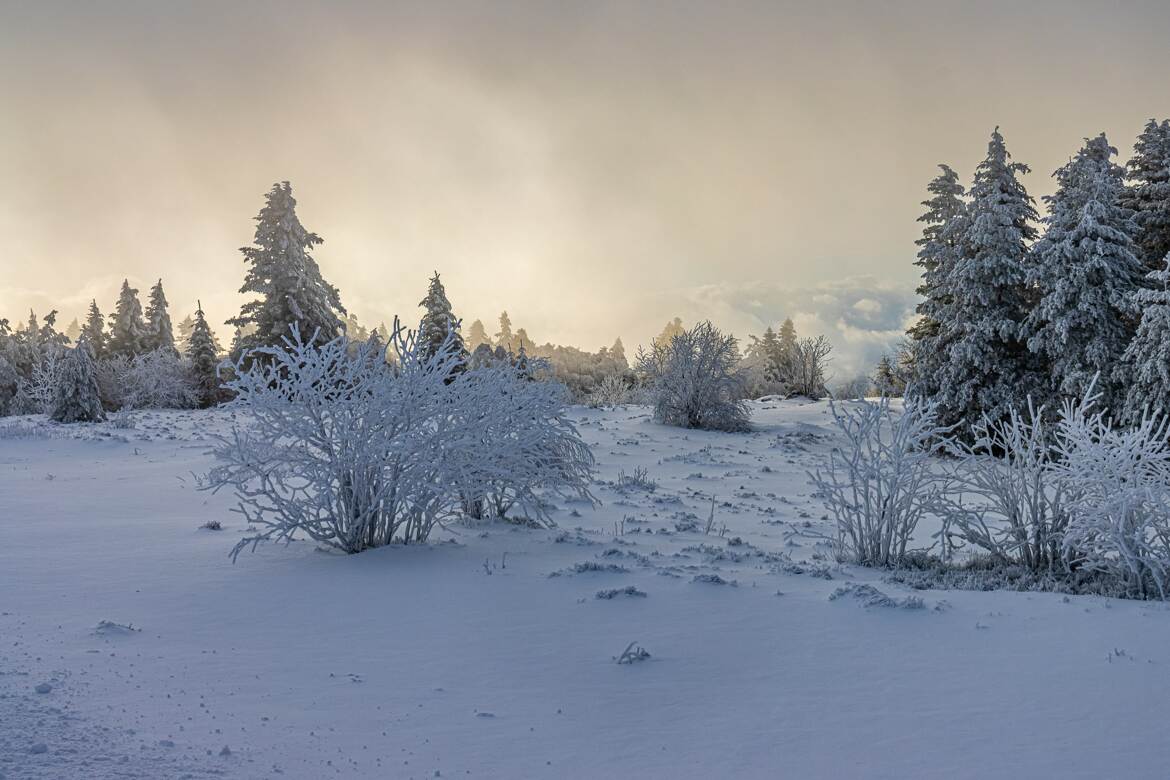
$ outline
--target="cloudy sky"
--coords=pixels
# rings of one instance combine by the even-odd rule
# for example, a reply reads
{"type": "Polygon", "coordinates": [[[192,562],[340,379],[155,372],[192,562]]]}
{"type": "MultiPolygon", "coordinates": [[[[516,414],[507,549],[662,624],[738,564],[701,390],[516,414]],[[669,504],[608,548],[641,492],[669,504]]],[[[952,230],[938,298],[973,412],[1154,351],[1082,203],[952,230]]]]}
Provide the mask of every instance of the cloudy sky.
{"type": "Polygon", "coordinates": [[[620,335],[629,346],[651,338],[670,317],[709,318],[742,336],[791,315],[802,333],[826,332],[837,345],[839,373],[871,361],[900,332],[913,308],[918,205],[938,162],[949,162],[967,179],[999,124],[1015,157],[1034,166],[1026,183],[1037,197],[1051,190],[1050,175],[1086,137],[1104,130],[1126,156],[1147,117],[1170,113],[1170,4],[1163,2],[726,2],[224,2],[0,0],[0,317],[58,307],[68,321],[94,297],[107,310],[124,276],[143,289],[161,275],[178,319],[199,299],[219,322],[237,312],[243,267],[238,247],[249,241],[264,192],[278,179],[292,181],[302,221],[326,240],[315,256],[347,306],[364,322],[414,315],[432,269],[441,271],[458,315],[489,321],[503,308],[535,338],[596,348],[620,335]]]}

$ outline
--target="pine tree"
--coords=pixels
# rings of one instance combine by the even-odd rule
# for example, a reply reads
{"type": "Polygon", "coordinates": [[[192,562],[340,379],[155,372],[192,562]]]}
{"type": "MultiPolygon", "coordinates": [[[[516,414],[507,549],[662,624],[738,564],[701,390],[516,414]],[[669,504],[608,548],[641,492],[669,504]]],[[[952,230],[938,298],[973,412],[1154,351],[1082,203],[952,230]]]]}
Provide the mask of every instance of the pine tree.
{"type": "Polygon", "coordinates": [[[341,315],[345,314],[337,289],[324,280],[310,250],[323,242],[319,236],[306,230],[297,218],[291,187],[288,181],[273,185],[266,197],[266,204],[257,217],[254,245],[240,249],[249,266],[240,292],[256,294],[259,298],[244,304],[239,316],[227,322],[237,328],[238,338],[232,349],[234,355],[252,347],[282,345],[293,324],[298,324],[303,340],[323,343],[337,337],[342,331],[341,315]]]}
{"type": "Polygon", "coordinates": [[[938,285],[944,304],[935,318],[939,325],[938,337],[946,349],[946,360],[939,366],[936,394],[941,424],[976,421],[983,413],[996,420],[1025,402],[1036,381],[1025,342],[1023,324],[1031,307],[1026,281],[1029,258],[1028,243],[1036,238],[1036,210],[1018,176],[1029,171],[1028,166],[1012,161],[997,127],[991,136],[986,159],[978,166],[970,193],[971,199],[957,241],[958,254],[954,263],[944,271],[938,285]]]}
{"type": "Polygon", "coordinates": [[[1139,421],[1145,409],[1170,413],[1170,253],[1163,260],[1163,269],[1148,274],[1146,287],[1133,292],[1134,305],[1142,311],[1141,321],[1136,334],[1127,347],[1117,368],[1117,383],[1126,389],[1126,396],[1119,416],[1125,421],[1132,423],[1139,421]]]}
{"type": "Polygon", "coordinates": [[[85,325],[82,330],[82,335],[88,342],[94,355],[98,358],[105,357],[107,350],[107,339],[105,331],[105,320],[98,307],[95,299],[91,301],[85,325]]]}
{"type": "Polygon", "coordinates": [[[168,305],[162,285],[161,278],[151,289],[150,298],[145,314],[147,335],[145,341],[145,351],[151,351],[162,348],[177,353],[171,318],[168,311],[168,305]]]}
{"type": "Polygon", "coordinates": [[[1132,212],[1118,203],[1124,189],[1122,168],[1111,161],[1116,152],[1103,134],[1087,141],[1074,159],[1054,173],[1059,185],[1055,194],[1044,198],[1048,204],[1045,235],[1035,244],[1028,279],[1041,297],[1027,319],[1028,347],[1045,360],[1051,381],[1050,390],[1069,398],[1083,398],[1095,376],[1100,375],[1094,390],[1103,394],[1102,405],[1112,409],[1118,398],[1112,379],[1115,365],[1134,333],[1133,292],[1143,283],[1143,266],[1134,253],[1132,212]]]}
{"type": "Polygon", "coordinates": [[[664,348],[668,347],[674,338],[686,332],[681,318],[675,317],[672,321],[668,322],[661,333],[653,339],[652,346],[660,346],[664,348]]]}
{"type": "Polygon", "coordinates": [[[615,362],[628,364],[624,345],[620,337],[615,339],[614,343],[610,349],[610,356],[615,362]]]}
{"type": "Polygon", "coordinates": [[[940,164],[941,173],[929,183],[927,189],[932,196],[921,203],[928,209],[916,220],[925,224],[921,237],[915,242],[919,247],[915,264],[922,268],[922,282],[916,290],[922,298],[916,309],[921,319],[907,331],[913,343],[911,350],[922,358],[915,361],[916,372],[912,380],[914,393],[931,398],[937,391],[937,381],[941,365],[945,358],[945,346],[939,339],[940,326],[939,320],[949,303],[942,286],[942,279],[957,261],[957,243],[963,229],[966,207],[964,199],[965,191],[956,174],[948,165],[940,164]]]}
{"type": "Polygon", "coordinates": [[[53,420],[64,423],[85,422],[94,422],[104,420],[105,414],[101,403],[94,355],[84,336],[75,347],[67,351],[56,389],[51,415],[53,420]]]}
{"type": "Polygon", "coordinates": [[[1132,210],[1137,228],[1136,242],[1139,258],[1149,271],[1160,271],[1162,260],[1170,250],[1170,120],[1157,121],[1151,118],[1135,144],[1134,155],[1127,164],[1127,175],[1130,182],[1122,198],[1122,205],[1132,210]]]}
{"type": "Polygon", "coordinates": [[[477,319],[471,325],[468,332],[467,344],[466,345],[469,351],[473,352],[482,344],[486,344],[491,343],[482,321],[477,319]]]}
{"type": "Polygon", "coordinates": [[[81,326],[76,316],[69,324],[64,332],[64,334],[71,343],[76,343],[81,334],[81,326]]]}
{"type": "Polygon", "coordinates": [[[192,315],[188,315],[177,325],[176,348],[181,354],[186,354],[188,343],[194,327],[194,320],[192,315]]]}
{"type": "Polygon", "coordinates": [[[514,336],[511,327],[511,321],[507,312],[503,311],[499,318],[499,325],[500,329],[495,336],[495,344],[509,351],[513,349],[514,336]]]}
{"type": "Polygon", "coordinates": [[[147,351],[147,339],[148,335],[137,290],[129,286],[128,280],[124,280],[116,307],[115,313],[111,315],[110,334],[107,343],[107,353],[132,358],[147,351]]]}
{"type": "Polygon", "coordinates": [[[888,354],[883,354],[878,363],[873,379],[873,384],[879,395],[889,398],[901,397],[905,389],[905,384],[895,363],[888,354]]]}
{"type": "Polygon", "coordinates": [[[430,280],[427,295],[419,304],[425,310],[419,329],[418,338],[423,356],[427,359],[434,357],[447,344],[449,349],[460,354],[460,359],[456,373],[465,370],[468,355],[460,331],[460,322],[454,315],[438,273],[436,271],[430,280]]]}
{"type": "Polygon", "coordinates": [[[197,308],[186,354],[190,362],[192,371],[198,391],[200,408],[205,408],[216,404],[221,397],[220,382],[218,375],[219,347],[209,327],[201,306],[201,302],[197,301],[197,308]]]}

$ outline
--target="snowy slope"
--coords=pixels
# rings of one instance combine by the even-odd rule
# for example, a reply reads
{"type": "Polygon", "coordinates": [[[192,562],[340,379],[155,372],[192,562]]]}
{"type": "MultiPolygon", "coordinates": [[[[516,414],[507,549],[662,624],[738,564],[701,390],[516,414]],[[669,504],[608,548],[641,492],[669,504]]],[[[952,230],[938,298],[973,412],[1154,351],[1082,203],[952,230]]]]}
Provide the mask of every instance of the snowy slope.
{"type": "Polygon", "coordinates": [[[756,403],[752,434],[706,434],[656,426],[644,408],[573,411],[600,464],[599,507],[562,503],[554,531],[502,526],[449,528],[426,547],[388,548],[350,557],[318,551],[312,543],[262,547],[233,565],[226,554],[244,530],[228,496],[196,492],[192,475],[209,467],[205,434],[228,423],[224,412],[142,413],[133,429],[97,426],[54,427],[34,418],[0,423],[0,776],[14,778],[389,777],[1167,777],[1170,753],[1163,720],[1170,687],[1170,611],[1164,605],[1045,594],[908,591],[881,581],[879,573],[833,564],[814,534],[828,530],[804,473],[834,440],[826,404],[756,403]],[[917,594],[922,607],[867,606],[865,589],[829,599],[847,583],[872,585],[898,603],[917,594]],[[652,653],[644,662],[620,666],[612,660],[633,640],[652,653]],[[652,490],[614,484],[641,466],[658,485],[652,490]],[[629,586],[646,594],[596,598],[597,592],[629,586]],[[705,534],[713,493],[716,497],[713,532],[705,534]],[[226,526],[218,532],[198,528],[213,518],[226,526]],[[101,620],[134,627],[97,630],[101,620]]]}

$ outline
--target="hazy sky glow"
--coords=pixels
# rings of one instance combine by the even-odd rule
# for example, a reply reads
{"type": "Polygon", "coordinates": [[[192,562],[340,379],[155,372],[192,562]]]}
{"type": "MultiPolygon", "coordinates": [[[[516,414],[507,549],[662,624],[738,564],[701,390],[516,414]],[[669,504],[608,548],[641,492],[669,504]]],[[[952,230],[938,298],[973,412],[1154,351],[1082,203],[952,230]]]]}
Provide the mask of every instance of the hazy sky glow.
{"type": "Polygon", "coordinates": [[[1051,191],[1050,175],[1089,136],[1104,130],[1125,158],[1147,117],[1170,115],[1170,2],[1097,2],[561,3],[38,2],[0,2],[0,317],[60,307],[67,322],[95,296],[106,311],[126,275],[144,291],[162,275],[177,321],[200,299],[217,323],[238,311],[242,256],[264,193],[275,180],[292,181],[303,223],[326,239],[315,257],[358,319],[375,324],[400,312],[414,319],[431,270],[441,271],[457,314],[490,322],[503,308],[536,339],[596,348],[622,335],[628,346],[648,340],[669,317],[709,318],[743,336],[790,314],[801,331],[824,330],[838,346],[843,372],[870,359],[900,331],[914,303],[916,216],[936,162],[949,162],[967,179],[998,123],[1015,158],[1034,167],[1026,183],[1036,197],[1051,191]]]}

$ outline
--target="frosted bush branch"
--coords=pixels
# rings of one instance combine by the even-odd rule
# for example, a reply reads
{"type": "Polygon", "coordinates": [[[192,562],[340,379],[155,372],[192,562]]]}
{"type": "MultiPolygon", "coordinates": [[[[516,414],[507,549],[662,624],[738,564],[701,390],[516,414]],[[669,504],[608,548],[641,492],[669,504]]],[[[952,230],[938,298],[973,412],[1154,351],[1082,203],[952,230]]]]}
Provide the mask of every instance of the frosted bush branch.
{"type": "Polygon", "coordinates": [[[1071,517],[1063,541],[1063,552],[1071,566],[1109,574],[1121,581],[1132,595],[1167,599],[1170,594],[1170,416],[1146,410],[1131,428],[1115,426],[1095,404],[1096,396],[1089,395],[1078,403],[1067,401],[1062,408],[1056,434],[1057,457],[1053,469],[1060,479],[1079,490],[1071,506],[1071,517]]]}
{"type": "Polygon", "coordinates": [[[957,437],[948,443],[951,452],[959,458],[958,466],[952,470],[954,489],[946,498],[944,510],[948,531],[944,544],[949,544],[953,537],[984,550],[1002,562],[1022,565],[1034,571],[1062,568],[1062,538],[1068,522],[1068,505],[1076,490],[1076,486],[1057,478],[1052,469],[1054,455],[1051,431],[1046,427],[1044,408],[1035,408],[1029,398],[1026,415],[1013,407],[1004,419],[994,421],[984,415],[971,429],[970,445],[957,437]],[[974,503],[964,504],[963,498],[975,497],[974,503]]]}
{"type": "Polygon", "coordinates": [[[205,479],[205,489],[234,488],[243,517],[259,531],[239,541],[232,554],[267,540],[291,540],[298,534],[350,553],[395,542],[424,542],[435,527],[462,512],[469,496],[490,503],[493,513],[501,515],[516,505],[546,520],[548,515],[537,491],[570,492],[587,498],[593,467],[592,455],[562,414],[562,402],[557,385],[525,381],[511,368],[464,372],[451,379],[461,353],[445,346],[430,352],[396,321],[389,345],[395,356],[389,365],[383,348],[371,343],[352,345],[342,336],[318,346],[294,328],[282,347],[259,347],[241,356],[226,387],[237,396],[232,404],[250,413],[218,444],[218,463],[205,479]]]}
{"type": "Polygon", "coordinates": [[[949,429],[937,425],[935,407],[931,404],[907,404],[900,415],[892,409],[887,398],[876,402],[865,401],[843,408],[831,400],[830,405],[836,424],[845,437],[845,443],[831,452],[822,466],[809,476],[837,525],[835,551],[839,560],[875,566],[893,566],[904,560],[919,521],[937,505],[947,479],[931,466],[931,456],[938,450],[949,429]]]}

